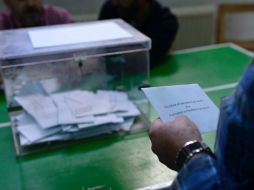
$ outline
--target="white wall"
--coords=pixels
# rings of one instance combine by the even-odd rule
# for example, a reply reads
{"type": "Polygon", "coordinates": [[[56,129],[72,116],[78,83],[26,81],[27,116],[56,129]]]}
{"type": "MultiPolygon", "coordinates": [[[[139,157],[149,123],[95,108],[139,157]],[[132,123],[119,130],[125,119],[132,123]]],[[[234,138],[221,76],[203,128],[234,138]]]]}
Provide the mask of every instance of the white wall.
{"type": "MultiPolygon", "coordinates": [[[[105,1],[103,0],[44,0],[45,4],[46,3],[57,5],[64,7],[69,10],[72,14],[78,15],[83,14],[93,14],[98,12],[102,3],[105,1]]],[[[159,1],[168,6],[176,7],[183,6],[204,5],[216,5],[222,3],[236,3],[253,2],[253,0],[159,0],[159,1]]],[[[0,1],[0,10],[4,9],[3,1],[4,0],[0,1]]]]}
{"type": "Polygon", "coordinates": [[[158,0],[161,2],[165,4],[168,4],[172,6],[185,6],[202,5],[217,5],[223,3],[254,3],[254,1],[252,0],[158,0]]]}

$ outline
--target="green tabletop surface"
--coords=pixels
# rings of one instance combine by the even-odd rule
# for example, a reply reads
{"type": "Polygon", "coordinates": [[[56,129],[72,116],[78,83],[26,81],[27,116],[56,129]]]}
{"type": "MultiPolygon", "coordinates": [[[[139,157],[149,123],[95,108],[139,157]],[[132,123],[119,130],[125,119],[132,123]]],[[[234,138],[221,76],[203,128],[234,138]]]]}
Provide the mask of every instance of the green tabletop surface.
{"type": "MultiPolygon", "coordinates": [[[[11,190],[107,190],[111,189],[122,190],[126,190],[144,187],[171,181],[175,177],[176,173],[170,170],[160,163],[157,158],[151,151],[151,144],[146,132],[131,135],[116,137],[109,137],[84,143],[77,144],[54,150],[47,151],[17,158],[15,155],[13,140],[10,127],[4,127],[9,121],[3,93],[0,93],[0,169],[2,176],[0,179],[0,189],[11,190]]],[[[252,59],[251,54],[232,44],[224,44],[189,50],[175,52],[165,58],[162,64],[151,71],[150,80],[151,85],[155,86],[198,83],[207,93],[210,98],[219,106],[221,97],[228,95],[234,90],[234,86],[240,78],[245,69],[252,59]]],[[[212,149],[215,141],[215,132],[203,135],[204,140],[212,149]]],[[[153,111],[151,120],[158,116],[153,111]]]]}
{"type": "Polygon", "coordinates": [[[3,92],[0,92],[0,123],[8,122],[9,120],[8,113],[6,108],[6,104],[4,94],[3,92]]]}

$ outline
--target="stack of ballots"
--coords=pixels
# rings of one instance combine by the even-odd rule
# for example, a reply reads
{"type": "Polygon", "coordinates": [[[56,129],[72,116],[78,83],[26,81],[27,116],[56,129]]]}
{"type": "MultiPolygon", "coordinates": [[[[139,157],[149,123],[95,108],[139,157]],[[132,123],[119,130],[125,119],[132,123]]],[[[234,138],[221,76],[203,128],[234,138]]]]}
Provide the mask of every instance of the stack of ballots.
{"type": "Polygon", "coordinates": [[[127,94],[123,92],[99,90],[95,93],[90,91],[76,90],[65,92],[52,94],[38,93],[16,96],[15,99],[18,104],[23,108],[24,112],[21,114],[15,117],[15,120],[20,141],[21,146],[36,144],[51,141],[60,141],[78,138],[83,138],[101,135],[104,134],[109,134],[115,131],[129,131],[134,122],[136,116],[140,115],[140,113],[136,106],[129,100],[127,94]]]}

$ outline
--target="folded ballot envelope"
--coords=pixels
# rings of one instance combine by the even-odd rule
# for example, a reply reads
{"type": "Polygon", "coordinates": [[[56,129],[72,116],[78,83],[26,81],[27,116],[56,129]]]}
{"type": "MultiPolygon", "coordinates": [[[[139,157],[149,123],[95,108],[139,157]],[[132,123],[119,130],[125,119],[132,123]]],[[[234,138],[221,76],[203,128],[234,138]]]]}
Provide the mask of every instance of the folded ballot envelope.
{"type": "Polygon", "coordinates": [[[187,85],[165,86],[160,87],[144,88],[142,89],[148,99],[151,103],[158,114],[162,121],[167,122],[174,120],[175,116],[183,115],[187,116],[196,124],[199,129],[201,133],[204,133],[216,130],[217,128],[219,114],[219,110],[206,94],[200,87],[198,84],[189,84],[187,85]]]}

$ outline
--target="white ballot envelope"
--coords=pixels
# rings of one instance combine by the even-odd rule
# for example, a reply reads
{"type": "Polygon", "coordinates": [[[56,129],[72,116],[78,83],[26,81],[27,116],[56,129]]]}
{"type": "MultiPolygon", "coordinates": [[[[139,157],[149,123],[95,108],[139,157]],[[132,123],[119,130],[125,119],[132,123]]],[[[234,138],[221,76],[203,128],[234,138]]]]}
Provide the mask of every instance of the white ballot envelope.
{"type": "Polygon", "coordinates": [[[31,94],[31,95],[16,97],[15,96],[15,100],[34,118],[40,126],[44,129],[50,128],[55,126],[58,125],[58,112],[57,108],[51,98],[47,96],[40,94],[31,94]]]}
{"type": "Polygon", "coordinates": [[[146,96],[153,106],[164,123],[165,122],[173,121],[175,117],[179,115],[184,115],[188,117],[196,124],[199,129],[201,133],[204,133],[216,130],[218,122],[219,114],[219,110],[206,94],[200,87],[198,84],[190,84],[186,85],[166,86],[158,87],[144,88],[142,89],[146,96]]]}

